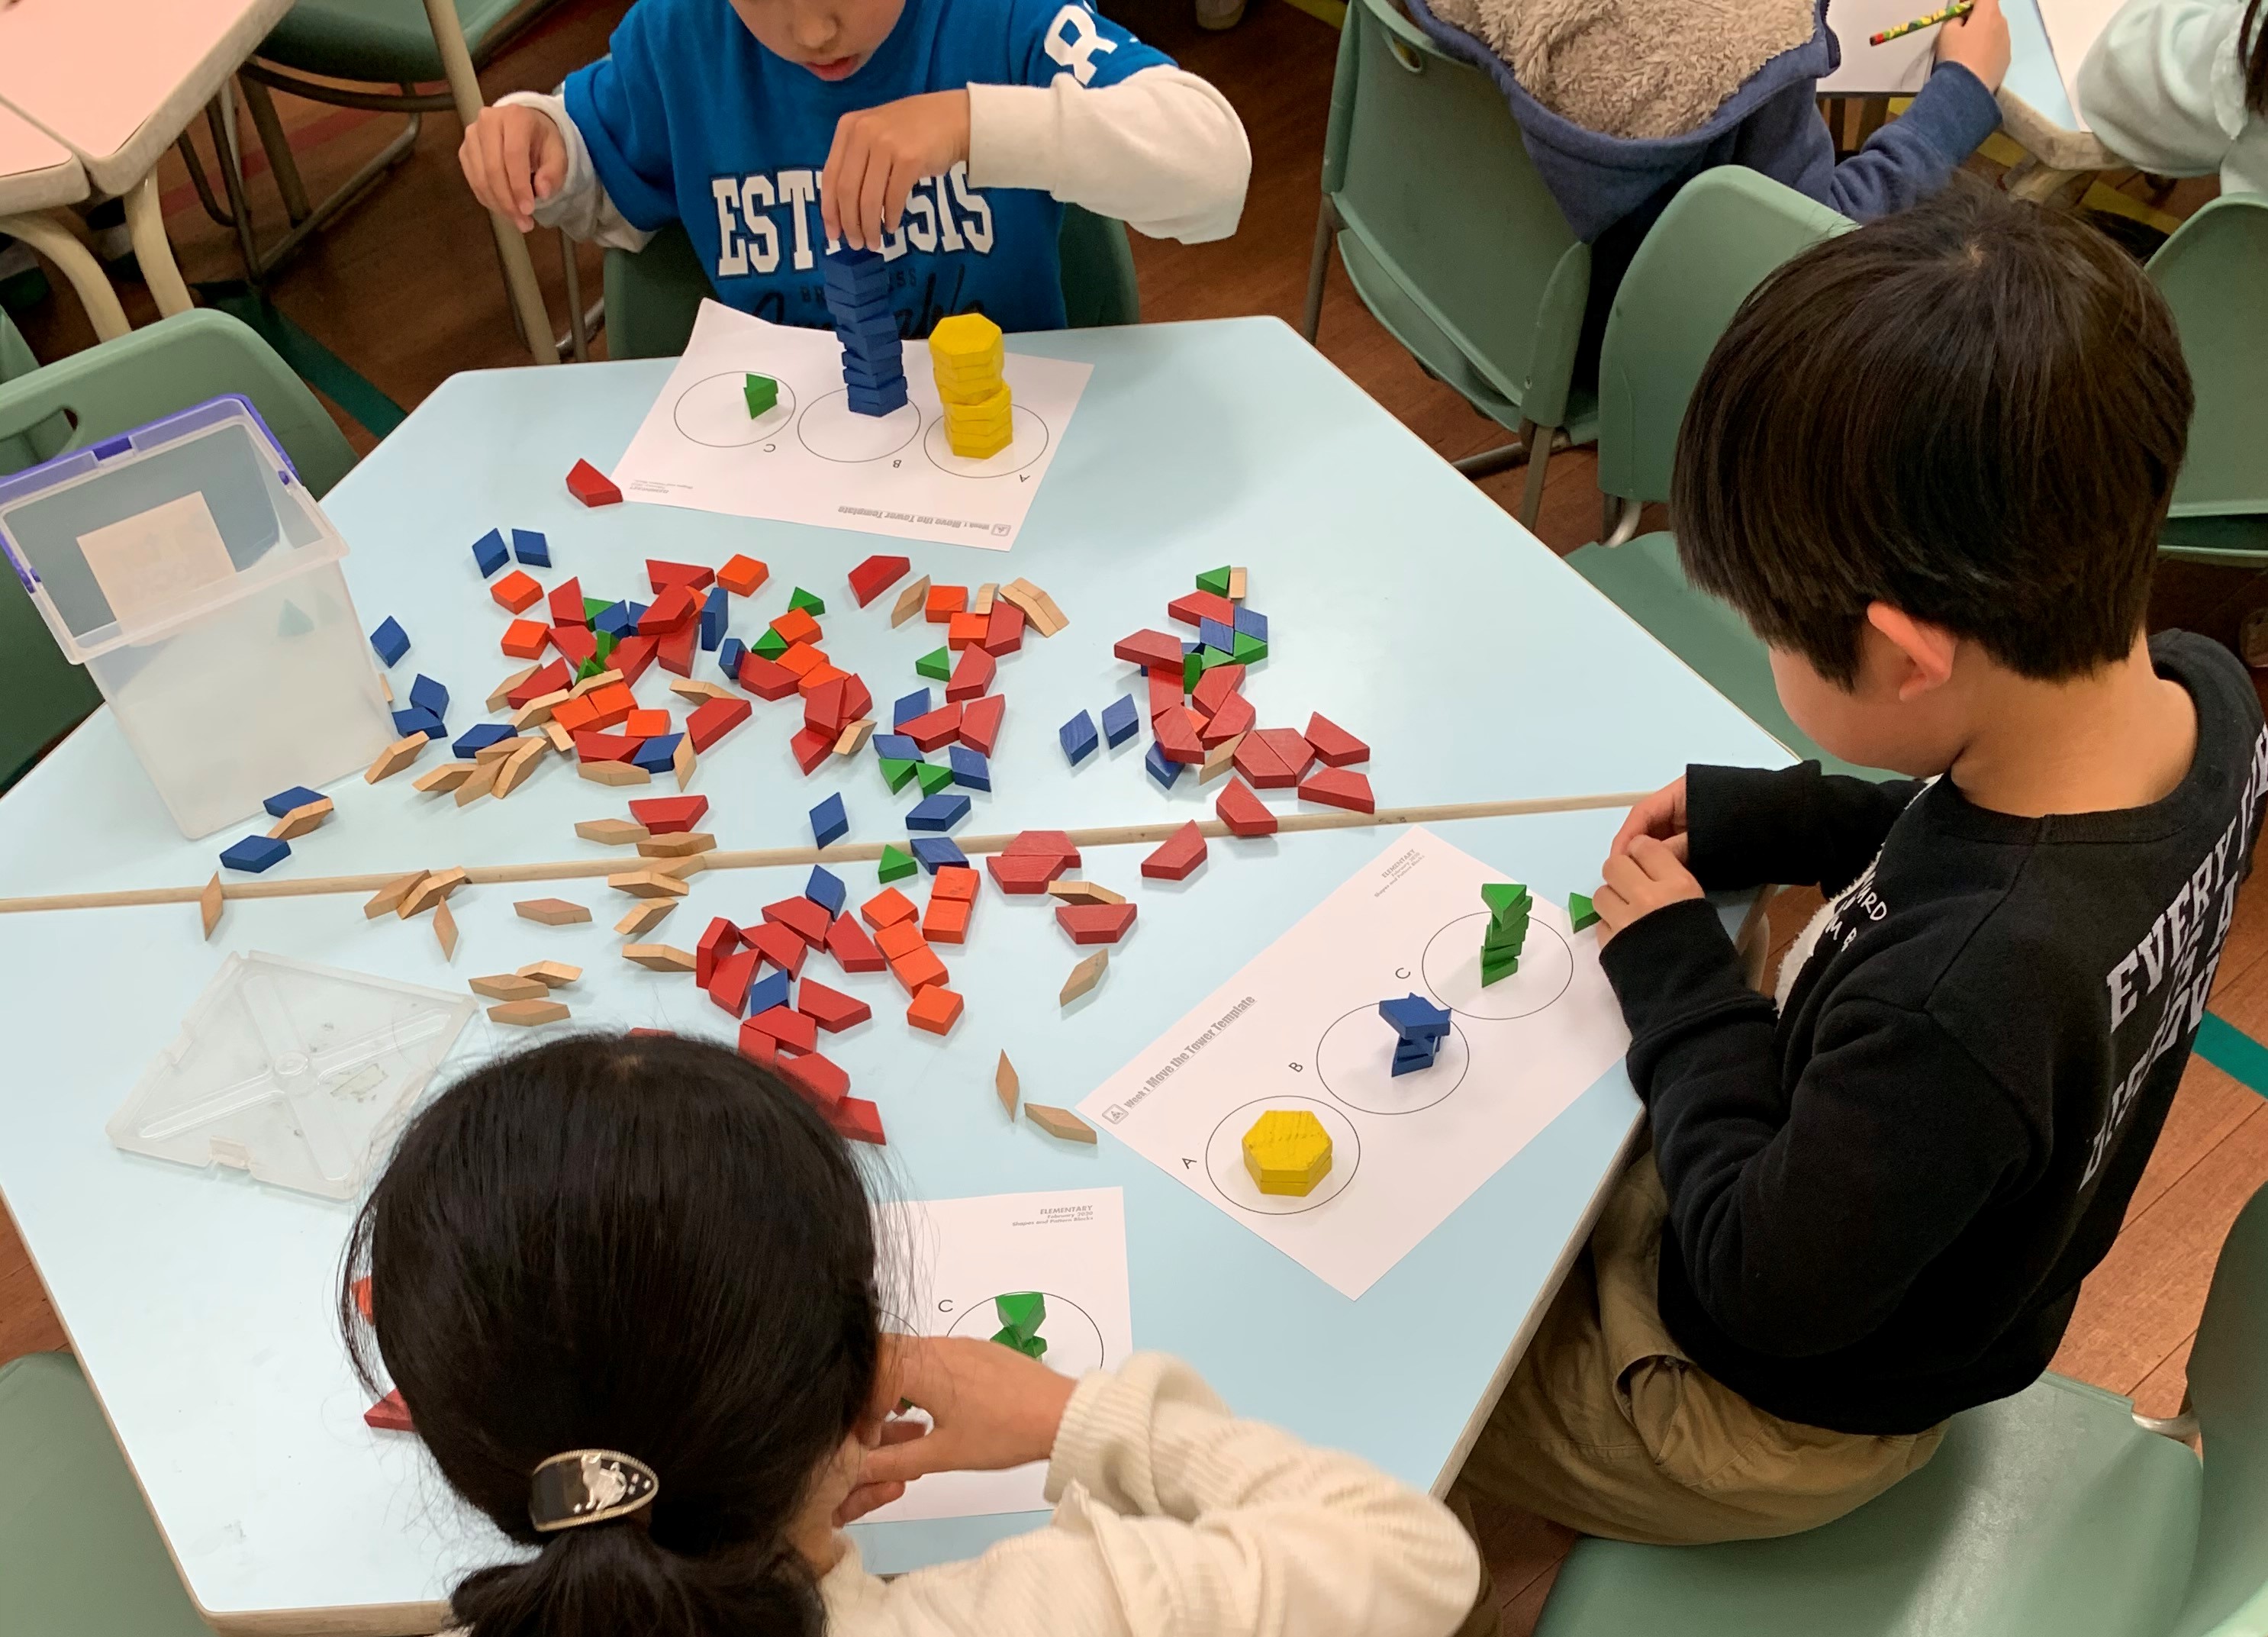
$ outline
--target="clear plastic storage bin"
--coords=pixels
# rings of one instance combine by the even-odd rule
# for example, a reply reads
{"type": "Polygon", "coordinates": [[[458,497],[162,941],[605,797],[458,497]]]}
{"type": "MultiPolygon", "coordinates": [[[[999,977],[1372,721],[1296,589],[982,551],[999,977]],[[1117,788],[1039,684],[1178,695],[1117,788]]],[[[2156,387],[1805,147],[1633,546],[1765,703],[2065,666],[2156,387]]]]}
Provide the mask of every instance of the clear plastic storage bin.
{"type": "Polygon", "coordinates": [[[297,785],[318,785],[369,763],[393,737],[386,699],[339,563],[347,549],[247,400],[232,395],[0,480],[0,548],[68,658],[88,669],[183,834],[201,837],[257,812],[266,796],[297,785]]]}

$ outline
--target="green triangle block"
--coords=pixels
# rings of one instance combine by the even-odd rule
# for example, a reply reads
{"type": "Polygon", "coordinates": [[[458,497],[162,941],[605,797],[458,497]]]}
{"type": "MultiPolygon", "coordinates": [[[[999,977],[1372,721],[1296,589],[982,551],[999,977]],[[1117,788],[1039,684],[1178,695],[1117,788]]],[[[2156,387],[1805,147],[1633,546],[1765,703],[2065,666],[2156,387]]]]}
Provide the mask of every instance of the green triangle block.
{"type": "Polygon", "coordinates": [[[777,632],[768,627],[762,637],[754,644],[751,651],[766,660],[775,660],[786,651],[789,645],[777,632]]]}
{"type": "Polygon", "coordinates": [[[1206,646],[1198,649],[1197,655],[1203,669],[1209,669],[1218,665],[1234,662],[1231,654],[1214,647],[1206,646]]]}
{"type": "Polygon", "coordinates": [[[1268,654],[1268,645],[1266,642],[1241,631],[1236,634],[1233,656],[1234,662],[1248,665],[1265,660],[1268,654]]]}
{"type": "Polygon", "coordinates": [[[880,765],[890,790],[894,793],[902,790],[906,784],[916,777],[922,763],[908,760],[884,757],[880,759],[880,765]]]}
{"type": "Polygon", "coordinates": [[[746,375],[744,382],[744,395],[748,415],[752,419],[759,417],[777,406],[778,389],[777,381],[769,377],[751,372],[746,375]]]}
{"type": "Polygon", "coordinates": [[[954,660],[948,646],[941,646],[932,652],[921,657],[916,663],[917,673],[924,677],[941,681],[950,681],[954,660]]]}
{"type": "Polygon", "coordinates": [[[1197,574],[1195,584],[1197,589],[1224,597],[1227,596],[1232,567],[1225,565],[1221,567],[1197,574]]]}
{"type": "Polygon", "coordinates": [[[1007,1332],[1026,1340],[1035,1338],[1046,1319],[1045,1296],[1040,1292],[1004,1293],[995,1298],[996,1311],[1007,1332]]]}
{"type": "Polygon", "coordinates": [[[582,600],[586,623],[593,622],[608,608],[614,606],[613,601],[605,599],[586,597],[582,600]]]}
{"type": "Polygon", "coordinates": [[[1492,915],[1499,916],[1507,910],[1528,900],[1529,892],[1524,884],[1514,882],[1484,883],[1481,890],[1484,903],[1492,915]]]}
{"type": "Polygon", "coordinates": [[[1483,962],[1481,977],[1483,987],[1491,985],[1506,977],[1517,972],[1519,966],[1517,956],[1500,963],[1483,962]]]}
{"type": "Polygon", "coordinates": [[[1568,896],[1567,910],[1572,924],[1572,931],[1580,932],[1597,923],[1600,918],[1594,909],[1591,896],[1580,893],[1572,893],[1568,896]]]}
{"type": "Polygon", "coordinates": [[[1193,691],[1204,668],[1201,650],[1193,649],[1183,655],[1183,672],[1182,692],[1187,693],[1193,691]]]}
{"type": "Polygon", "coordinates": [[[820,597],[798,586],[792,592],[790,600],[790,608],[805,610],[815,617],[824,616],[826,610],[825,603],[820,597]]]}
{"type": "Polygon", "coordinates": [[[581,681],[600,674],[608,668],[604,661],[594,654],[593,658],[581,662],[575,673],[575,680],[581,681]]]}
{"type": "Polygon", "coordinates": [[[295,603],[287,600],[284,604],[279,617],[276,633],[279,638],[291,638],[310,634],[314,629],[313,623],[295,603]]]}
{"type": "Polygon", "coordinates": [[[924,763],[917,764],[917,776],[924,795],[934,795],[951,785],[954,781],[953,771],[949,765],[924,763]]]}
{"type": "Polygon", "coordinates": [[[595,658],[601,661],[608,660],[619,640],[610,633],[600,631],[593,633],[595,658]]]}
{"type": "Polygon", "coordinates": [[[886,844],[878,864],[878,878],[884,884],[914,875],[919,867],[911,855],[891,844],[886,844]]]}
{"type": "Polygon", "coordinates": [[[1012,1347],[1035,1360],[1042,1359],[1049,1348],[1046,1339],[1036,1336],[1026,1338],[1018,1338],[1012,1329],[1004,1328],[990,1338],[994,1342],[1012,1347]]]}

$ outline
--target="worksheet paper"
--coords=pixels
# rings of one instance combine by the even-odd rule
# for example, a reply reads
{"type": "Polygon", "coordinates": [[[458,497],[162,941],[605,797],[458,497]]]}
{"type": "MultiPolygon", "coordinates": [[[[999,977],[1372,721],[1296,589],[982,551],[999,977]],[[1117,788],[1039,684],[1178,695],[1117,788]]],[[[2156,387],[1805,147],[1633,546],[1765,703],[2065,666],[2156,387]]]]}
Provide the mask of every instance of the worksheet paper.
{"type": "Polygon", "coordinates": [[[2041,20],[2072,106],[2084,125],[2078,81],[2080,69],[2095,41],[2118,9],[2122,0],[2038,0],[2041,20]]]}
{"type": "Polygon", "coordinates": [[[1478,959],[1488,918],[1481,886],[1508,879],[1418,827],[1405,834],[1080,1104],[1079,1111],[1347,1296],[1358,1298],[1623,1056],[1630,1036],[1598,962],[1595,930],[1575,934],[1562,907],[1535,896],[1518,971],[1484,989],[1478,959]],[[1267,1110],[1311,1110],[1333,1139],[1331,1169],[1306,1198],[1262,1195],[1242,1162],[1241,1136],[1267,1110]],[[1432,1067],[1395,1078],[1388,1073],[1397,1035],[1377,1011],[1379,1001],[1414,992],[1452,1010],[1451,1028],[1432,1067]]]}
{"type": "Polygon", "coordinates": [[[1831,0],[1828,18],[1842,55],[1837,70],[1816,84],[1822,96],[1910,95],[1918,92],[1929,75],[1941,25],[1922,29],[1875,47],[1868,43],[1870,37],[1941,9],[1951,0],[1831,0]]]}
{"type": "Polygon", "coordinates": [[[1012,545],[1070,423],[1093,366],[1008,350],[1002,371],[1013,402],[1012,443],[990,459],[965,461],[949,447],[925,341],[903,343],[909,404],[882,417],[856,414],[847,405],[840,344],[830,331],[778,326],[704,299],[687,348],[612,476],[626,500],[1005,550],[1012,545]],[[748,415],[743,385],[751,372],[778,382],[777,403],[759,417],[748,415]]]}
{"type": "MultiPolygon", "coordinates": [[[[1037,1291],[1044,1297],[1046,1314],[1038,1333],[1049,1345],[1042,1361],[1071,1377],[1123,1364],[1133,1350],[1122,1191],[1113,1188],[890,1204],[879,1213],[877,1230],[887,1273],[887,1289],[911,1310],[889,1316],[887,1327],[904,1332],[990,1339],[1002,1326],[993,1300],[999,1294],[1037,1291]]],[[[934,1473],[912,1483],[902,1498],[866,1515],[865,1522],[885,1523],[1044,1509],[1045,1461],[999,1471],[934,1473]]]]}

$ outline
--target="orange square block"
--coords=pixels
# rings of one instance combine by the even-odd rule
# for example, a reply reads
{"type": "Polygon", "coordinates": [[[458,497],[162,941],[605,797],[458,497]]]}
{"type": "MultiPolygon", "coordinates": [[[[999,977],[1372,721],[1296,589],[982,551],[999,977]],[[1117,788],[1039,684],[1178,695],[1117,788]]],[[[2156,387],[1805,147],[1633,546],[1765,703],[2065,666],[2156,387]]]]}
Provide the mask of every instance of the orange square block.
{"type": "Polygon", "coordinates": [[[548,626],[540,622],[521,619],[513,621],[507,629],[500,643],[501,652],[510,657],[529,660],[538,659],[549,645],[550,633],[548,626]]]}
{"type": "Polygon", "coordinates": [[[799,679],[798,693],[806,697],[816,689],[828,682],[842,680],[848,675],[822,659],[821,662],[799,679]]]}
{"type": "Polygon", "coordinates": [[[827,657],[823,652],[808,643],[795,643],[780,655],[776,663],[798,677],[799,681],[814,670],[828,664],[827,657]]]}
{"type": "Polygon", "coordinates": [[[717,582],[734,596],[752,596],[770,578],[767,564],[742,554],[734,556],[717,571],[717,582]]]}
{"type": "Polygon", "coordinates": [[[622,731],[630,736],[640,738],[656,738],[671,732],[671,716],[666,709],[640,708],[633,710],[626,719],[622,731]]]}
{"type": "Polygon", "coordinates": [[[909,994],[917,994],[923,988],[944,983],[948,975],[943,962],[925,942],[918,948],[891,962],[891,970],[909,994]]]}
{"type": "Polygon", "coordinates": [[[871,926],[878,929],[911,921],[917,918],[919,911],[912,902],[895,888],[887,888],[861,905],[860,916],[871,926]]]}
{"type": "Polygon", "coordinates": [[[806,609],[792,608],[770,623],[770,628],[789,644],[809,643],[821,635],[821,627],[806,609]]]}
{"type": "Polygon", "coordinates": [[[500,605],[514,614],[521,613],[542,597],[541,586],[523,571],[515,571],[491,583],[490,587],[492,598],[500,605]]]}
{"type": "Polygon", "coordinates": [[[948,648],[957,651],[974,645],[980,645],[984,641],[990,624],[989,616],[965,613],[952,615],[948,622],[948,648]]]}
{"type": "Polygon", "coordinates": [[[942,1036],[948,1034],[963,1010],[963,998],[940,984],[925,986],[916,993],[907,1013],[908,1022],[914,1027],[942,1036]]]}
{"type": "Polygon", "coordinates": [[[932,900],[973,902],[977,895],[980,877],[977,870],[970,866],[944,865],[937,870],[932,884],[932,900]]]}
{"type": "Polygon", "coordinates": [[[571,734],[595,730],[600,725],[599,719],[600,712],[591,694],[562,701],[552,712],[552,720],[571,734]]]}
{"type": "Polygon", "coordinates": [[[875,943],[887,958],[894,963],[910,954],[925,948],[925,941],[919,929],[911,919],[879,924],[876,929],[875,943]]]}
{"type": "Polygon", "coordinates": [[[933,585],[927,594],[924,604],[925,619],[931,623],[947,623],[954,615],[962,612],[966,608],[968,593],[966,586],[933,585]]]}
{"type": "Polygon", "coordinates": [[[610,727],[624,723],[637,707],[634,693],[627,683],[616,682],[594,689],[585,697],[596,713],[593,725],[600,727],[610,727]]]}
{"type": "Polygon", "coordinates": [[[926,938],[933,942],[964,943],[973,906],[968,902],[932,897],[922,924],[922,931],[926,938]]]}

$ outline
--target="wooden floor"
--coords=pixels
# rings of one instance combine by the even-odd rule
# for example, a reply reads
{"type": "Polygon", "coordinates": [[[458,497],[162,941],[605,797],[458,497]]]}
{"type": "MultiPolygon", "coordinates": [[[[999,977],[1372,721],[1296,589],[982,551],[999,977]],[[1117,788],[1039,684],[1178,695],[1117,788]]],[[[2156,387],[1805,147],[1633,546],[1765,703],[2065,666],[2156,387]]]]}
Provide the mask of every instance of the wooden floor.
{"type": "MultiPolygon", "coordinates": [[[[276,278],[272,294],[282,309],[406,409],[459,369],[522,364],[486,225],[469,203],[456,171],[454,120],[432,115],[412,157],[276,278]]],[[[1299,322],[1306,285],[1336,33],[1291,5],[1259,0],[1241,26],[1223,35],[1200,35],[1167,0],[1134,0],[1108,9],[1226,92],[1243,117],[1255,152],[1254,184],[1237,238],[1203,247],[1135,241],[1145,319],[1178,320],[1261,313],[1299,322]]],[[[2268,1113],[2260,1096],[2207,1066],[2193,1063],[2117,1248],[2089,1281],[2056,1368],[2170,1414],[2183,1398],[2183,1367],[2219,1242],[2239,1206],[2268,1176],[2268,1113]]],[[[1444,456],[1454,458],[1506,442],[1506,434],[1421,371],[1365,311],[1336,272],[1330,280],[1318,343],[1336,365],[1444,456]]],[[[627,0],[567,0],[484,75],[488,93],[552,87],[568,70],[598,55],[627,0]]],[[[1572,1536],[1534,1517],[1484,1515],[1476,1519],[1511,1632],[1529,1629],[1572,1536]]],[[[395,120],[278,99],[311,188],[319,197],[393,135],[395,120]]],[[[2213,1009],[2240,1029],[2268,1040],[2268,889],[2257,882],[2246,891],[2214,991],[2213,1009]]],[[[0,1359],[66,1343],[9,1223],[0,1215],[0,1359]]],[[[2156,614],[2230,640],[2243,608],[2268,597],[2268,584],[2185,571],[2165,577],[2156,614]]],[[[237,276],[232,235],[202,214],[177,157],[160,173],[174,242],[192,281],[237,276]]],[[[1592,458],[1580,450],[1554,459],[1539,535],[1562,553],[1596,536],[1598,512],[1592,458]]],[[[37,354],[51,359],[90,339],[75,302],[57,295],[19,320],[37,354]]],[[[541,233],[530,242],[561,328],[566,311],[556,238],[541,233]]],[[[284,213],[255,154],[253,201],[263,234],[281,232],[284,213]]],[[[1783,940],[1800,924],[1804,901],[1789,894],[1774,918],[1783,940]]],[[[1509,505],[1523,478],[1516,470],[1484,485],[1509,505]]],[[[596,255],[582,256],[586,299],[599,289],[596,255]]],[[[126,292],[136,321],[151,312],[138,286],[126,292]]],[[[350,424],[359,448],[372,439],[350,424]]]]}

